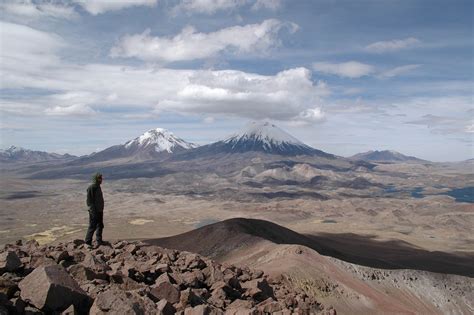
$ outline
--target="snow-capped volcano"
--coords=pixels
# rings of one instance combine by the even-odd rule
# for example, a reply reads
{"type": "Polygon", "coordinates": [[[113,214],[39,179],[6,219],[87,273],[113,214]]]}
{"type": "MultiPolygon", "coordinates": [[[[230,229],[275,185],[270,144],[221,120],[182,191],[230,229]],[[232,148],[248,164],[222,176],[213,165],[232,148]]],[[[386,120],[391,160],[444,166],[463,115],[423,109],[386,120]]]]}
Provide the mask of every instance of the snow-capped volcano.
{"type": "Polygon", "coordinates": [[[254,142],[257,146],[261,145],[264,150],[270,150],[273,148],[283,145],[293,145],[305,147],[309,147],[275,125],[268,122],[258,123],[260,122],[251,122],[242,130],[238,133],[224,140],[224,142],[238,146],[239,143],[245,143],[249,144],[254,142]]]}
{"type": "Polygon", "coordinates": [[[125,143],[124,145],[126,149],[135,148],[148,148],[152,147],[156,152],[165,152],[172,153],[177,150],[196,148],[195,144],[187,142],[182,139],[177,137],[171,132],[165,129],[161,128],[156,128],[148,131],[136,138],[125,143]]]}
{"type": "Polygon", "coordinates": [[[313,148],[303,143],[275,125],[268,122],[252,122],[239,132],[223,140],[196,149],[189,152],[190,155],[201,155],[223,153],[263,152],[265,153],[292,156],[301,155],[315,155],[328,158],[334,158],[334,156],[313,148]]]}
{"type": "Polygon", "coordinates": [[[5,163],[24,162],[40,162],[58,160],[71,159],[75,157],[68,154],[60,155],[62,154],[44,152],[42,151],[35,151],[19,147],[14,146],[10,146],[9,148],[4,150],[0,150],[0,161],[5,163]]]}
{"type": "Polygon", "coordinates": [[[171,132],[162,128],[156,128],[147,131],[141,135],[120,145],[116,145],[81,159],[78,163],[86,163],[112,160],[116,159],[141,160],[148,160],[157,158],[196,147],[196,145],[188,142],[176,136],[171,132]]]}

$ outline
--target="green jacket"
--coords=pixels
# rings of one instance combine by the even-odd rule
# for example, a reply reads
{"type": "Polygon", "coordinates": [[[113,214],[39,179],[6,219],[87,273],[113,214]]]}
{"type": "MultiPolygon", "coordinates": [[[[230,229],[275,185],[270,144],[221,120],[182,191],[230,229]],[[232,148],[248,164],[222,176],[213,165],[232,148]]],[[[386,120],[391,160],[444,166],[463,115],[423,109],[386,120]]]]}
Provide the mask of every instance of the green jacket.
{"type": "Polygon", "coordinates": [[[103,212],[104,206],[104,201],[102,191],[99,183],[92,183],[87,189],[87,205],[89,209],[89,211],[98,212],[103,212]]]}

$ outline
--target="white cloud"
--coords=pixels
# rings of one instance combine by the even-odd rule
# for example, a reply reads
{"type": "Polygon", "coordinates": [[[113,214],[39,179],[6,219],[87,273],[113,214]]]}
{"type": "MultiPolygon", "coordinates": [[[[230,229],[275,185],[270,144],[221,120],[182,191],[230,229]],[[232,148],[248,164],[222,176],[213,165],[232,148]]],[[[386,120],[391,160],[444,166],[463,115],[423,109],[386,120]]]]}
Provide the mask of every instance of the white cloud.
{"type": "Polygon", "coordinates": [[[90,107],[86,105],[82,104],[72,104],[74,105],[66,106],[56,106],[49,108],[45,109],[45,114],[53,116],[89,116],[94,115],[98,112],[95,111],[90,107]]]}
{"type": "Polygon", "coordinates": [[[9,14],[23,17],[32,18],[38,18],[45,17],[67,19],[77,18],[78,14],[75,12],[73,7],[68,5],[63,2],[39,1],[34,2],[30,0],[10,1],[6,0],[0,4],[0,9],[9,14]]]}
{"type": "Polygon", "coordinates": [[[315,108],[311,108],[301,112],[295,120],[297,122],[301,122],[301,124],[310,124],[312,123],[324,121],[326,117],[325,118],[325,114],[322,109],[323,108],[317,107],[315,108]]]}
{"type": "Polygon", "coordinates": [[[274,19],[266,20],[259,24],[251,24],[243,26],[236,26],[225,28],[215,32],[207,33],[199,33],[193,27],[189,26],[185,28],[177,35],[173,37],[154,37],[150,35],[150,30],[147,30],[141,34],[131,35],[127,35],[121,39],[119,43],[112,49],[110,55],[113,57],[135,57],[143,60],[150,61],[172,62],[175,61],[200,59],[212,57],[224,51],[230,51],[236,53],[266,53],[271,48],[279,45],[278,35],[279,31],[285,28],[292,32],[296,31],[297,27],[295,24],[282,22],[274,19]]]}
{"type": "Polygon", "coordinates": [[[207,14],[209,15],[214,14],[219,11],[231,11],[243,7],[247,5],[251,5],[251,10],[256,11],[262,9],[266,9],[275,11],[281,7],[282,0],[182,0],[172,8],[172,13],[176,15],[182,12],[189,14],[197,13],[198,14],[207,14]]]}
{"type": "Polygon", "coordinates": [[[420,67],[422,65],[417,64],[413,64],[411,65],[407,65],[396,67],[392,69],[382,72],[379,75],[379,77],[384,78],[389,78],[405,74],[414,70],[420,67]]]}
{"type": "Polygon", "coordinates": [[[355,61],[348,61],[350,62],[339,63],[335,63],[321,62],[313,63],[313,69],[318,72],[335,75],[343,77],[352,78],[357,78],[369,75],[374,73],[375,69],[373,66],[355,61]]]}
{"type": "Polygon", "coordinates": [[[157,0],[72,0],[76,3],[81,6],[92,15],[97,15],[102,14],[108,11],[115,11],[120,10],[126,8],[138,6],[147,6],[151,7],[156,6],[157,0]]]}
{"type": "Polygon", "coordinates": [[[205,117],[203,120],[204,123],[207,124],[211,124],[215,122],[215,118],[211,116],[207,116],[209,117],[205,117]]]}
{"type": "Polygon", "coordinates": [[[392,40],[388,41],[381,41],[370,44],[365,47],[365,50],[372,53],[381,53],[397,51],[401,50],[415,47],[421,44],[421,42],[419,39],[412,37],[408,37],[410,38],[392,40]]]}
{"type": "Polygon", "coordinates": [[[0,38],[0,69],[3,75],[0,83],[2,88],[14,87],[23,84],[20,82],[29,80],[30,76],[41,70],[47,71],[49,67],[56,65],[59,61],[57,54],[61,48],[65,45],[64,41],[57,35],[36,30],[27,26],[12,23],[0,22],[0,27],[1,31],[0,38]]]}
{"type": "MultiPolygon", "coordinates": [[[[68,63],[58,57],[59,49],[65,45],[59,37],[19,25],[4,23],[10,30],[5,36],[7,41],[13,44],[2,50],[2,60],[0,67],[1,86],[16,89],[40,89],[45,93],[29,98],[25,97],[23,103],[35,104],[49,115],[86,115],[93,114],[93,108],[137,108],[139,112],[149,111],[154,114],[167,111],[171,112],[213,116],[221,114],[252,119],[272,119],[286,121],[306,119],[313,122],[318,121],[320,114],[317,110],[330,93],[329,87],[323,82],[312,82],[310,70],[303,68],[293,68],[271,75],[263,75],[233,70],[185,70],[136,66],[93,64],[80,65],[68,63]],[[13,59],[17,54],[21,57],[13,67],[3,61],[6,57],[13,59]]],[[[24,114],[31,114],[31,110],[26,110],[24,114]]]]}
{"type": "Polygon", "coordinates": [[[471,122],[471,123],[465,126],[464,131],[468,133],[474,133],[474,122],[471,122]]]}
{"type": "Polygon", "coordinates": [[[264,9],[269,9],[274,11],[278,10],[281,6],[282,2],[282,0],[256,0],[256,2],[252,5],[251,9],[255,11],[257,10],[264,9]]]}
{"type": "Polygon", "coordinates": [[[248,0],[181,0],[172,10],[173,13],[176,14],[180,12],[192,13],[209,14],[213,14],[218,11],[225,10],[232,10],[242,6],[246,4],[248,0]]]}

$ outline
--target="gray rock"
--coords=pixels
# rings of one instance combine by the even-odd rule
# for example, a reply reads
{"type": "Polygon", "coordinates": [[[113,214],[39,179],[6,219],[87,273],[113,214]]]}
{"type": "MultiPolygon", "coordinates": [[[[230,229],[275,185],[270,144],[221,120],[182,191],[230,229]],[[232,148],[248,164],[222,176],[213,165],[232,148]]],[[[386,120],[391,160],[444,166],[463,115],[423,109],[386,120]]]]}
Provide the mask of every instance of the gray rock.
{"type": "Polygon", "coordinates": [[[87,294],[81,289],[76,281],[69,276],[65,269],[58,265],[50,265],[37,268],[19,283],[19,287],[21,291],[21,298],[41,310],[52,312],[61,312],[65,310],[73,303],[79,311],[86,311],[90,305],[91,300],[87,294]]]}
{"type": "Polygon", "coordinates": [[[22,265],[21,261],[17,254],[15,252],[11,251],[6,251],[0,254],[0,274],[2,274],[5,272],[18,270],[22,265]]]}

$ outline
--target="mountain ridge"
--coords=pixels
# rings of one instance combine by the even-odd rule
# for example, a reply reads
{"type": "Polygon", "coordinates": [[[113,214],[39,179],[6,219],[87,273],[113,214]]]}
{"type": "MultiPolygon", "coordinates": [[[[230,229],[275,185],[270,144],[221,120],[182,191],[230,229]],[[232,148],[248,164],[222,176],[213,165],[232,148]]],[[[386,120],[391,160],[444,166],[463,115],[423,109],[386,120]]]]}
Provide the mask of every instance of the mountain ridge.
{"type": "Polygon", "coordinates": [[[12,145],[8,148],[0,151],[0,162],[8,163],[23,162],[43,162],[59,160],[64,160],[76,158],[77,157],[69,154],[64,154],[52,153],[44,151],[32,150],[12,145]]]}
{"type": "Polygon", "coordinates": [[[348,158],[355,160],[360,160],[369,161],[376,162],[374,161],[385,162],[430,162],[413,156],[408,156],[393,150],[371,150],[366,152],[358,153],[348,158]]]}

